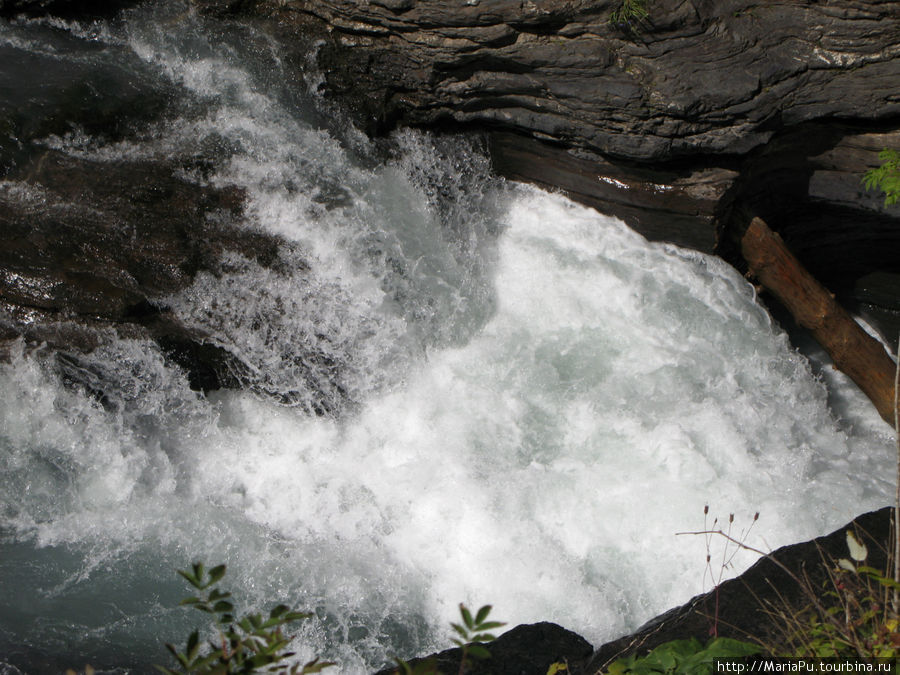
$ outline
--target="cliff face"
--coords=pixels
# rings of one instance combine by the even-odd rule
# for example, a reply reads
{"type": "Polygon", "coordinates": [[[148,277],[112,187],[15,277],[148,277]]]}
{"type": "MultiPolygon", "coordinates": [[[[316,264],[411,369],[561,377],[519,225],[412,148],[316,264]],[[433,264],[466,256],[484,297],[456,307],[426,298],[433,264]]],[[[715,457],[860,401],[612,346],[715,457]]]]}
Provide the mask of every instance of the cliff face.
{"type": "Polygon", "coordinates": [[[665,160],[702,155],[742,155],[766,143],[782,128],[817,119],[840,118],[864,121],[885,119],[900,112],[900,101],[895,90],[900,74],[900,46],[894,42],[900,23],[900,7],[887,1],[758,3],[741,0],[647,1],[650,17],[629,27],[614,26],[608,21],[615,2],[482,0],[453,3],[406,0],[291,0],[279,4],[280,20],[295,14],[318,20],[331,34],[318,53],[330,93],[351,99],[375,125],[453,121],[497,125],[529,135],[612,156],[640,160],[665,160]]]}
{"type": "Polygon", "coordinates": [[[892,336],[900,326],[899,209],[885,210],[878,195],[864,192],[859,179],[884,147],[900,148],[900,44],[900,5],[886,0],[794,0],[783,3],[756,3],[751,0],[647,0],[648,19],[615,26],[608,20],[619,2],[576,0],[468,0],[452,3],[418,0],[195,0],[203,11],[259,18],[282,36],[287,55],[307,71],[311,63],[321,72],[320,91],[348,107],[368,132],[384,132],[398,125],[471,126],[491,132],[495,169],[508,176],[564,189],[577,199],[621,217],[648,236],[718,253],[740,266],[732,243],[751,214],[762,216],[784,236],[803,262],[853,309],[873,317],[892,336]]]}

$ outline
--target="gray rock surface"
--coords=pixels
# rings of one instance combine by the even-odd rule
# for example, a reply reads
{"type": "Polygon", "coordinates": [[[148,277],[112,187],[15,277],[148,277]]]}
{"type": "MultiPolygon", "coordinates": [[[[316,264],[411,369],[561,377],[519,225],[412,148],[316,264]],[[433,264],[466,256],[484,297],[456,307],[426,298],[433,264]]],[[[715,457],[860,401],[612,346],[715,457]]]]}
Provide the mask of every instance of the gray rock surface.
{"type": "Polygon", "coordinates": [[[422,0],[288,0],[276,3],[257,3],[255,9],[308,32],[318,20],[321,36],[317,57],[328,93],[353,102],[372,124],[466,122],[493,125],[616,157],[665,161],[678,157],[743,154],[769,141],[780,128],[822,118],[887,119],[900,113],[896,84],[900,79],[900,48],[895,39],[900,27],[900,6],[884,0],[849,0],[821,2],[756,3],[745,0],[647,0],[649,18],[624,29],[609,22],[618,2],[575,0],[533,2],[517,0],[469,0],[453,3],[422,0]]]}

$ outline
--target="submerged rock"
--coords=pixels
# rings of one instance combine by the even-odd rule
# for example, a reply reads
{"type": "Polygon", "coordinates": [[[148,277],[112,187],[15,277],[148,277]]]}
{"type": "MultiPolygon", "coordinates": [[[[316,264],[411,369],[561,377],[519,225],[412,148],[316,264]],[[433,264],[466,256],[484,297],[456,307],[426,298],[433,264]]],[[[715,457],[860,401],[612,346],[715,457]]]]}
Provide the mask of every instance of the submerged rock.
{"type": "Polygon", "coordinates": [[[163,163],[115,161],[109,162],[80,159],[48,149],[11,173],[0,185],[0,333],[7,341],[22,337],[30,345],[85,354],[108,340],[108,336],[156,338],[184,368],[197,388],[209,389],[232,384],[222,351],[204,343],[205,337],[182,326],[159,299],[187,287],[199,271],[216,269],[224,250],[239,250],[267,263],[276,259],[278,242],[228,224],[242,211],[242,194],[237,190],[206,188],[176,177],[173,167],[163,163]]]}

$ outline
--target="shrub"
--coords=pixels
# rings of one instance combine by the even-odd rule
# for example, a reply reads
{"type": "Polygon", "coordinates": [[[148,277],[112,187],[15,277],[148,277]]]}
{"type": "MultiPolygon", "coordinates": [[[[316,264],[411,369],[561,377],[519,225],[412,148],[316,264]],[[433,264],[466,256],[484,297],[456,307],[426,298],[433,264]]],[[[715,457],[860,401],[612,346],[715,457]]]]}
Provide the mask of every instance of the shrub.
{"type": "MultiPolygon", "coordinates": [[[[293,652],[287,651],[292,638],[284,635],[283,629],[287,624],[310,618],[312,614],[293,610],[281,603],[270,611],[268,616],[250,613],[236,619],[230,592],[219,590],[218,585],[225,575],[226,565],[219,565],[208,570],[199,562],[193,564],[191,571],[177,571],[199,594],[181,600],[181,605],[189,606],[214,617],[217,636],[204,645],[195,629],[187,639],[184,651],[180,651],[172,644],[165,645],[179,664],[175,669],[162,666],[155,667],[167,675],[248,675],[261,672],[278,673],[285,675],[309,675],[337,664],[317,658],[301,666],[290,662],[293,652]]],[[[472,659],[490,659],[490,653],[483,643],[496,639],[490,631],[506,624],[488,620],[492,607],[484,605],[473,615],[464,605],[459,604],[461,623],[450,623],[457,636],[452,641],[461,648],[460,675],[469,667],[472,659]]],[[[432,660],[422,660],[414,666],[397,658],[397,672],[406,675],[440,675],[432,660]]]]}
{"type": "Polygon", "coordinates": [[[900,152],[890,149],[884,149],[879,154],[879,158],[882,162],[882,166],[868,170],[864,175],[863,182],[867,190],[878,189],[885,193],[885,207],[897,203],[900,198],[900,152]]]}
{"type": "MultiPolygon", "coordinates": [[[[793,651],[790,656],[893,658],[900,655],[900,633],[898,627],[895,595],[900,586],[896,581],[880,571],[864,564],[868,554],[866,547],[858,541],[851,531],[847,531],[847,542],[850,559],[841,559],[831,568],[820,598],[810,603],[798,613],[785,615],[787,640],[793,651]]],[[[814,592],[810,588],[807,595],[814,592]]]]}
{"type": "Polygon", "coordinates": [[[171,644],[165,645],[179,663],[177,669],[157,666],[160,671],[169,675],[216,675],[257,673],[262,671],[292,675],[305,675],[318,672],[335,664],[315,659],[302,666],[287,662],[294,652],[287,651],[291,638],[284,635],[283,629],[287,624],[309,618],[310,614],[292,610],[287,605],[279,604],[270,611],[268,616],[250,613],[236,620],[230,592],[221,591],[217,586],[226,573],[226,565],[219,565],[207,571],[202,563],[194,563],[191,571],[177,571],[200,594],[183,599],[181,603],[213,616],[218,636],[203,646],[196,629],[188,636],[184,652],[180,652],[171,644]]]}
{"type": "Polygon", "coordinates": [[[622,0],[619,6],[611,12],[609,19],[609,23],[614,27],[628,34],[632,34],[636,33],[637,27],[649,18],[649,13],[646,8],[645,4],[645,0],[622,0]]]}
{"type": "Polygon", "coordinates": [[[676,640],[661,644],[644,656],[638,657],[633,655],[614,661],[607,670],[608,675],[675,675],[707,675],[713,672],[715,659],[733,659],[757,654],[762,651],[760,646],[728,638],[714,638],[705,645],[695,638],[687,640],[676,640]]]}

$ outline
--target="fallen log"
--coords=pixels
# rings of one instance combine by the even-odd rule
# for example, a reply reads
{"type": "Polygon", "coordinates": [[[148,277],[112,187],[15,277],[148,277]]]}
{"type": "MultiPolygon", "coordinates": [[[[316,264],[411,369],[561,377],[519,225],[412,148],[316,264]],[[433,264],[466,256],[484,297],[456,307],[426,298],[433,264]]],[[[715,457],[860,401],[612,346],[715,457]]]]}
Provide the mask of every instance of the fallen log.
{"type": "Polygon", "coordinates": [[[788,309],[798,323],[809,331],[830,356],[835,367],[849,376],[873,403],[883,419],[893,426],[895,419],[894,377],[896,365],[881,343],[864,331],[844,308],[837,303],[833,295],[818,282],[800,263],[788,249],[779,235],[771,231],[762,219],[754,217],[741,240],[742,253],[749,266],[749,272],[788,309]]]}

